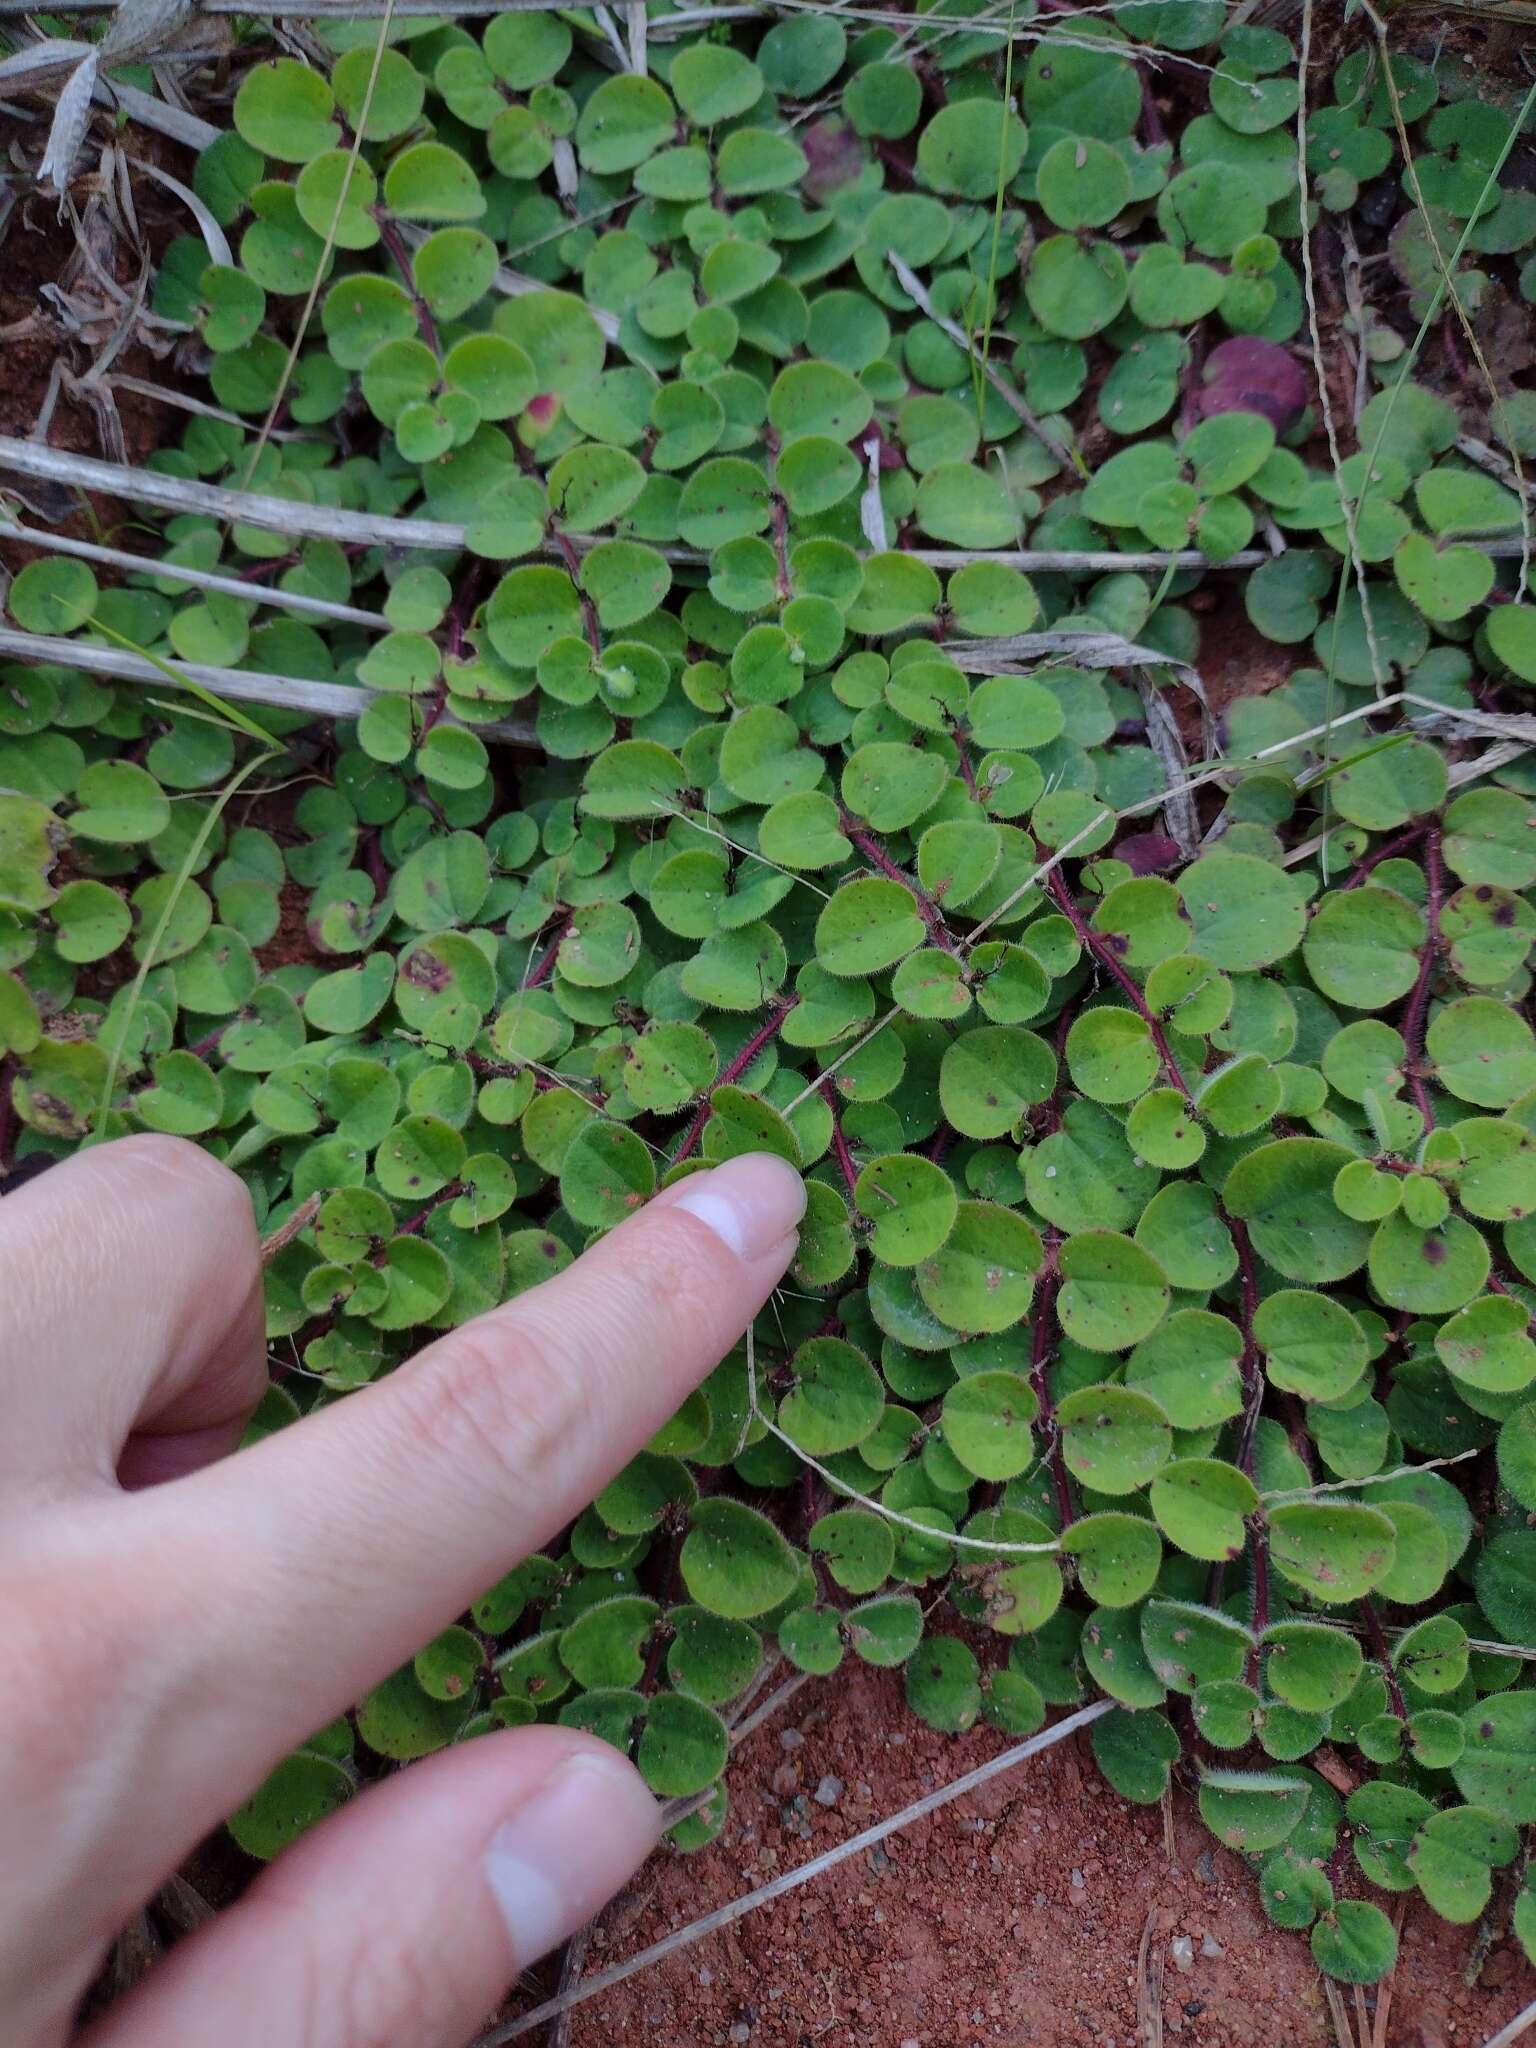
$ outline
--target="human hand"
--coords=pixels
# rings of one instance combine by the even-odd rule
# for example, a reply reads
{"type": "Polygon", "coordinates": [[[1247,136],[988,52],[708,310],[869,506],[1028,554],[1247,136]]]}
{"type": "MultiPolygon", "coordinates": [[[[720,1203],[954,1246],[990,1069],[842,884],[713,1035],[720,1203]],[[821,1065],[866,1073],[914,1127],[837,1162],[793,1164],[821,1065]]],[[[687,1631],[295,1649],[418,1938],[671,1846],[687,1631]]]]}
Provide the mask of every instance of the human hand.
{"type": "MultiPolygon", "coordinates": [[[[75,2009],[116,1932],[199,1840],[293,1748],[409,1657],[524,1555],[548,1541],[640,1447],[740,1335],[788,1266],[805,1197],[797,1174],[766,1154],[738,1159],[670,1187],[558,1277],[444,1337],[391,1377],[229,1458],[266,1380],[257,1238],[248,1197],[234,1174],[187,1142],[141,1136],[80,1154],[0,1202],[0,1732],[0,2003],[8,2048],[50,2048],[68,2037],[75,2009]]],[[[85,2033],[81,2048],[373,2048],[459,2048],[520,1970],[589,1917],[655,1845],[659,1812],[634,1768],[594,1737],[549,1726],[484,1735],[392,1777],[329,1818],[259,1876],[239,1904],[190,1939],[85,2033]]]]}

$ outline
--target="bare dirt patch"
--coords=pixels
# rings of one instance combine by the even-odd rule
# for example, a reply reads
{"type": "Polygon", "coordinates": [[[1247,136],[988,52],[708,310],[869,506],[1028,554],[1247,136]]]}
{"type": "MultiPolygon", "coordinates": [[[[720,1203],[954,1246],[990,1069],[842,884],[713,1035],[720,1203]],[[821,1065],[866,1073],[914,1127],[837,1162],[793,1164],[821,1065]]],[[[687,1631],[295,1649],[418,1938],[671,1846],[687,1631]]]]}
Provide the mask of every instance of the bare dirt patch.
{"type": "MultiPolygon", "coordinates": [[[[1141,1942],[1152,1917],[1147,1960],[1162,1959],[1162,2038],[1209,2048],[1331,2048],[1336,2036],[1306,1941],[1267,1922],[1246,1865],[1214,1843],[1185,1792],[1175,1792],[1171,1859],[1159,1809],[1129,1808],[1101,1781],[1083,1736],[1075,1737],[723,1932],[684,1950],[570,2015],[568,2048],[737,2048],[1141,2048],[1154,2038],[1139,2015],[1141,1942]]],[[[658,1857],[607,1914],[587,1961],[594,1973],[821,1852],[1009,1746],[990,1729],[950,1738],[927,1729],[904,1709],[899,1675],[858,1668],[800,1694],[784,1718],[753,1735],[731,1765],[731,1812],[719,1842],[699,1855],[658,1857]]],[[[1390,2048],[1477,2048],[1536,1993],[1536,1978],[1507,1939],[1495,1942],[1472,1989],[1461,1981],[1475,1931],[1448,1927],[1419,1903],[1408,1907],[1387,2040],[1390,2048]]]]}

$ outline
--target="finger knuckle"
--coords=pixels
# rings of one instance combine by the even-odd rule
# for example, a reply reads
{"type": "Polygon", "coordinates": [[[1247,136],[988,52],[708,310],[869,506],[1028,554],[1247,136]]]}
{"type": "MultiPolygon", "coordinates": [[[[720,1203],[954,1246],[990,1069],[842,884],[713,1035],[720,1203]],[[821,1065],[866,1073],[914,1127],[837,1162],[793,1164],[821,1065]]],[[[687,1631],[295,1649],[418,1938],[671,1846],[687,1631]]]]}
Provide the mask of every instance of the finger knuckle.
{"type": "Polygon", "coordinates": [[[557,1449],[570,1399],[570,1374],[540,1333],[521,1318],[513,1325],[484,1317],[460,1331],[399,1382],[407,1401],[407,1426],[419,1430],[428,1444],[452,1459],[510,1485],[520,1485],[544,1469],[557,1449]]]}
{"type": "Polygon", "coordinates": [[[68,1583],[52,1570],[19,1574],[0,1604],[0,1638],[7,1652],[0,1674],[0,1723],[7,1731],[0,1771],[0,1805],[19,1829],[26,1820],[59,1850],[71,1831],[64,1816],[79,1816],[91,1806],[83,1796],[79,1773],[88,1760],[102,1767],[110,1757],[122,1761],[130,1717],[123,1714],[124,1695],[139,1691],[145,1655],[138,1631],[129,1624],[130,1610],[105,1572],[100,1587],[68,1583]],[[100,1683],[103,1669],[115,1674],[112,1687],[100,1683]]]}
{"type": "Polygon", "coordinates": [[[136,1176],[148,1175],[193,1198],[204,1212],[211,1210],[216,1223],[233,1222],[249,1225],[251,1216],[250,1196],[238,1176],[209,1152],[189,1139],[155,1133],[140,1133],[115,1142],[109,1156],[136,1176]]]}
{"type": "Polygon", "coordinates": [[[702,1254],[698,1234],[691,1219],[665,1212],[655,1217],[655,1228],[632,1238],[614,1237],[612,1250],[637,1298],[655,1315],[662,1314],[678,1328],[713,1335],[722,1321],[722,1287],[719,1260],[702,1254]]]}

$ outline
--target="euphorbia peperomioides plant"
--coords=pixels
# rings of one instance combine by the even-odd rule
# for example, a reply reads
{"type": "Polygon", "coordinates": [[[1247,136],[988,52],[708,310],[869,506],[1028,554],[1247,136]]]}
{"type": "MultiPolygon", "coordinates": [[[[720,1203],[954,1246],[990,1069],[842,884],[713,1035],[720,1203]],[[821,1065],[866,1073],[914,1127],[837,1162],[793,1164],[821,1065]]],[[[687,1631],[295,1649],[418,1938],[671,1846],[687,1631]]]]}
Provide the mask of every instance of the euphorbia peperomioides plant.
{"type": "MultiPolygon", "coordinates": [[[[0,710],[0,1156],[142,1126],[199,1136],[243,1171],[269,1228],[318,1205],[270,1269],[269,1327],[290,1375],[257,1426],[349,1394],[438,1330],[541,1280],[669,1180],[747,1149],[773,1149],[806,1174],[809,1207],[793,1279],[752,1335],[568,1531],[279,1771],[231,1825],[262,1856],[351,1792],[356,1769],[541,1716],[597,1728],[670,1796],[719,1784],[728,1710],[772,1649],[806,1672],[902,1665],[910,1704],[938,1728],[1026,1731],[1095,1688],[1118,1701],[1093,1746],[1121,1793],[1150,1801],[1183,1769],[1215,1834],[1254,1861],[1267,1910],[1346,1980],[1391,1967],[1391,1922],[1353,1877],[1474,1920],[1536,1811],[1536,1343],[1536,1042],[1526,1018],[1536,841],[1527,762],[1472,747],[1536,676],[1531,607],[1491,549],[1520,529],[1519,494],[1457,449],[1465,420],[1370,327],[1382,381],[1335,473],[1299,366],[1294,52],[1286,38],[1189,0],[1043,35],[1015,76],[990,29],[947,18],[849,38],[839,17],[651,37],[648,73],[614,73],[564,16],[512,12],[470,29],[399,20],[381,58],[349,28],[330,79],[287,56],[251,68],[196,184],[238,261],[174,243],[156,285],[159,311],[198,328],[217,406],[152,466],[282,497],[300,534],[185,512],[168,523],[159,568],[234,574],[251,598],[146,574],[112,590],[70,560],[26,567],[8,601],[50,663],[10,673],[0,710]],[[369,689],[365,710],[333,727],[265,709],[295,795],[251,820],[223,807],[250,734],[69,666],[61,638],[369,689]],[[1261,533],[1279,548],[1243,586],[1256,633],[1314,664],[1224,712],[1220,769],[1189,781],[1198,580],[1261,533]],[[1170,141],[1130,40],[1208,55],[1209,103],[1170,141]],[[435,521],[410,556],[344,540],[349,513],[435,521]],[[527,715],[539,757],[493,755],[475,727],[527,715]],[[1356,1756],[1348,1802],[1307,1761],[1324,1741],[1356,1756]],[[318,328],[288,350],[318,270],[318,328]],[[245,435],[281,399],[281,437],[245,435]]],[[[1516,291],[1536,219],[1492,174],[1503,144],[1404,59],[1398,109],[1442,161],[1430,180],[1493,290],[1516,291]]],[[[1393,101],[1353,56],[1310,131],[1322,206],[1337,213],[1391,156],[1393,101]]],[[[723,1789],[675,1830],[686,1847],[720,1829],[723,1789]]],[[[1532,421],[1506,402],[1512,457],[1532,421]]]]}

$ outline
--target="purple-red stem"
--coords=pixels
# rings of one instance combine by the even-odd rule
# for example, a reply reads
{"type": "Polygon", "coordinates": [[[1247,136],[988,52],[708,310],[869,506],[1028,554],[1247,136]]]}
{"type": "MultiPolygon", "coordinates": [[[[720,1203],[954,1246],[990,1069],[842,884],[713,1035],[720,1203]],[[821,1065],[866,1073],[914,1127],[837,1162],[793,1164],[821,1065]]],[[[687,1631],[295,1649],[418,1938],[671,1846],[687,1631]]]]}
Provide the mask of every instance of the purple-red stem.
{"type": "Polygon", "coordinates": [[[373,214],[385,250],[400,272],[411,297],[422,338],[435,357],[440,357],[439,342],[434,320],[428,305],[416,286],[412,258],[392,216],[384,208],[375,208],[373,214]]]}
{"type": "Polygon", "coordinates": [[[680,1586],[681,1530],[671,1530],[662,1568],[654,1581],[659,1610],[652,1631],[643,1672],[637,1689],[648,1698],[653,1693],[660,1675],[662,1660],[675,1632],[667,1623],[667,1609],[675,1602],[680,1586]]]}
{"type": "Polygon", "coordinates": [[[1252,1687],[1257,1687],[1258,1681],[1262,1638],[1270,1623],[1270,1559],[1268,1526],[1261,1509],[1248,1523],[1252,1562],[1253,1598],[1251,1625],[1254,1640],[1247,1657],[1244,1674],[1245,1682],[1252,1687]]]}
{"type": "Polygon", "coordinates": [[[951,735],[956,747],[960,774],[972,799],[980,803],[979,790],[969,752],[967,728],[957,725],[951,728],[951,735]]]}
{"type": "Polygon", "coordinates": [[[1434,1129],[1434,1118],[1423,1071],[1425,1022],[1432,983],[1442,941],[1441,916],[1444,900],[1444,875],[1441,857],[1441,835],[1438,827],[1429,827],[1425,832],[1424,857],[1427,895],[1425,908],[1426,936],[1420,957],[1418,976],[1407,1002],[1400,1027],[1405,1046],[1403,1067],[1415,1105],[1420,1111],[1426,1133],[1434,1129]]]}
{"type": "Polygon", "coordinates": [[[1354,866],[1349,877],[1340,885],[1341,893],[1360,886],[1379,865],[1390,859],[1400,855],[1423,838],[1430,828],[1423,822],[1411,825],[1363,857],[1354,866]]]}
{"type": "Polygon", "coordinates": [[[863,853],[867,861],[882,874],[899,884],[913,895],[920,915],[934,943],[950,953],[956,950],[937,902],[892,860],[871,832],[846,811],[841,811],[838,827],[863,853]]]}
{"type": "Polygon", "coordinates": [[[1039,1139],[1052,1135],[1061,1129],[1063,1110],[1063,1096],[1067,1078],[1065,1051],[1066,1040],[1076,1013],[1075,1003],[1068,1001],[1059,1013],[1054,1034],[1054,1054],[1056,1062],[1056,1079],[1051,1094],[1041,1106],[1031,1127],[1039,1139]]]}
{"type": "Polygon", "coordinates": [[[1055,1306],[1060,1280],[1057,1252],[1059,1237],[1053,1229],[1045,1234],[1045,1260],[1035,1287],[1032,1312],[1030,1383],[1038,1404],[1037,1420],[1047,1443],[1047,1460],[1051,1474],[1061,1531],[1065,1532],[1075,1518],[1069,1479],[1063,1458],[1061,1436],[1048,1383],[1048,1374],[1055,1323],[1055,1306]]]}
{"type": "Polygon", "coordinates": [[[557,927],[545,951],[528,971],[520,985],[525,990],[537,988],[547,981],[553,973],[559,948],[570,928],[571,915],[567,912],[562,914],[557,927]]]}
{"type": "Polygon", "coordinates": [[[362,835],[361,850],[364,867],[374,885],[377,897],[381,898],[388,893],[389,881],[388,870],[382,854],[379,829],[371,826],[362,835]]]}
{"type": "Polygon", "coordinates": [[[582,589],[580,580],[581,570],[580,558],[568,536],[558,531],[553,531],[552,535],[570,576],[579,593],[587,637],[595,661],[600,661],[603,652],[596,609],[591,600],[582,589]]]}
{"type": "Polygon", "coordinates": [[[877,158],[888,173],[905,189],[910,189],[917,183],[913,165],[906,160],[892,142],[878,137],[873,139],[872,145],[877,158]]]}
{"type": "Polygon", "coordinates": [[[1406,1723],[1409,1713],[1378,1612],[1372,1599],[1367,1595],[1359,1601],[1367,1638],[1374,1656],[1381,1666],[1394,1713],[1406,1723]]]}
{"type": "Polygon", "coordinates": [[[446,656],[451,659],[460,656],[464,634],[477,602],[484,579],[486,565],[484,559],[476,557],[461,583],[452,603],[446,619],[446,656]]]}
{"type": "Polygon", "coordinates": [[[1178,1066],[1161,1024],[1147,1003],[1142,991],[1117,958],[1110,943],[1089,925],[1057,869],[1045,878],[1052,897],[1071,924],[1080,942],[1115,980],[1147,1026],[1167,1079],[1193,1110],[1193,1095],[1178,1066]]]}
{"type": "MultiPolygon", "coordinates": [[[[463,1191],[463,1184],[455,1180],[411,1217],[397,1227],[394,1233],[396,1237],[420,1234],[429,1218],[435,1211],[456,1199],[463,1191]]],[[[378,1256],[382,1260],[382,1251],[378,1256]]]]}
{"type": "Polygon", "coordinates": [[[446,681],[441,679],[435,686],[422,714],[421,726],[417,741],[418,745],[430,733],[446,712],[448,691],[446,681]]]}
{"type": "Polygon", "coordinates": [[[858,1176],[858,1170],[842,1128],[840,1106],[833,1082],[828,1078],[820,1083],[819,1091],[830,1112],[832,1120],[832,1150],[844,1179],[850,1201],[854,1201],[858,1176]]]}
{"type": "Polygon", "coordinates": [[[775,490],[772,499],[772,534],[777,567],[777,594],[781,604],[789,601],[792,591],[788,554],[788,509],[784,498],[775,490]]]}
{"type": "Polygon", "coordinates": [[[769,1016],[719,1075],[706,1093],[679,1147],[669,1163],[674,1166],[686,1160],[697,1146],[710,1113],[713,1093],[716,1088],[733,1083],[745,1072],[760,1051],[779,1031],[788,1015],[801,999],[794,994],[776,1006],[769,1016]]]}
{"type": "MultiPolygon", "coordinates": [[[[1485,1282],[1486,1286],[1494,1292],[1513,1300],[1523,1309],[1525,1304],[1522,1298],[1497,1273],[1490,1271],[1485,1282]]],[[[1528,1320],[1536,1321],[1536,1317],[1530,1317],[1528,1312],[1528,1320]]]]}
{"type": "Polygon", "coordinates": [[[1240,1287],[1240,1326],[1242,1341],[1240,1372],[1244,1403],[1243,1421],[1239,1444],[1238,1466],[1246,1476],[1252,1477],[1255,1454],[1257,1424],[1263,1399],[1264,1383],[1254,1331],[1254,1321],[1258,1303],[1255,1261],[1246,1223],[1227,1214],[1226,1221],[1238,1256],[1240,1287]]]}
{"type": "Polygon", "coordinates": [[[196,1058],[203,1058],[217,1047],[226,1031],[230,1028],[230,1021],[227,1020],[184,1049],[196,1058]]]}

